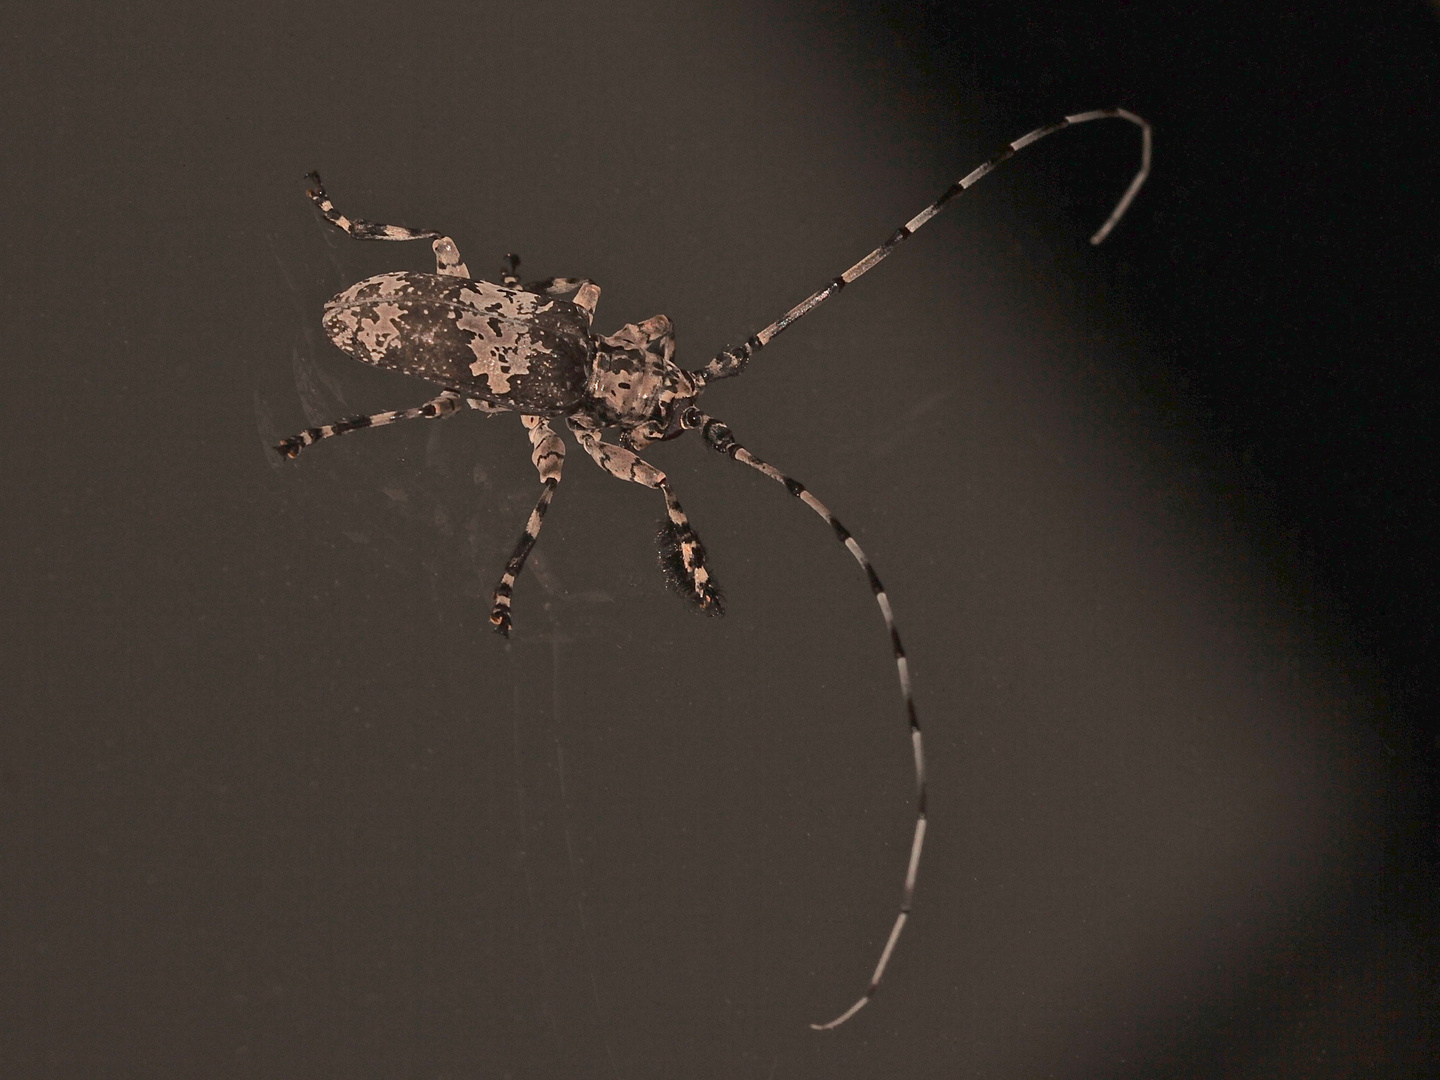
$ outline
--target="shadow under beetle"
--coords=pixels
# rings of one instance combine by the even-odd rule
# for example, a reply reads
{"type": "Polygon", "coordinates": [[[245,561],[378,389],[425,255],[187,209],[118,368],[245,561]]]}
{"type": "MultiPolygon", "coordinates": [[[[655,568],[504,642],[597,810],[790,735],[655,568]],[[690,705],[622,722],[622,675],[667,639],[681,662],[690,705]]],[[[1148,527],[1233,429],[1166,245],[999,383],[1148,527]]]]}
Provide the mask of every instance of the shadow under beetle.
{"type": "Polygon", "coordinates": [[[543,490],[494,592],[491,620],[498,633],[510,634],[512,589],[533,546],[561,476],[565,447],[550,421],[562,419],[585,451],[610,475],[661,491],[667,510],[658,538],[662,563],[672,584],[702,611],[720,615],[723,601],[707,566],[705,551],[663,473],[637,454],[648,445],[697,428],[710,447],[780,483],[825,520],[865,572],[890,636],[912,740],[917,791],[916,817],[901,906],[865,992],[851,1007],[816,1030],[833,1030],[865,1006],[875,994],[910,912],[926,827],[926,792],[923,750],[908,668],[887,595],[863,550],[832,513],[801,484],[740,446],[726,425],[702,412],[695,403],[709,382],[741,374],[754,354],[775,336],[873,267],[955,198],[1016,152],[1054,132],[1088,121],[1117,117],[1139,126],[1143,136],[1141,169],[1091,243],[1100,244],[1124,214],[1148,175],[1151,156],[1151,127],[1136,114],[1118,108],[1078,113],[1022,136],[960,180],[852,267],[741,344],[721,351],[702,368],[685,370],[676,365],[673,325],[663,314],[603,336],[590,331],[601,288],[589,279],[555,278],[522,284],[516,276],[520,258],[507,256],[499,285],[471,278],[452,238],[440,233],[349,218],[337,210],[314,172],[308,193],[328,221],[356,239],[396,241],[432,239],[436,273],[392,272],[370,277],[335,296],[324,308],[323,324],[333,344],[360,361],[429,381],[443,388],[440,394],[417,408],[358,416],[301,432],[275,447],[286,459],[324,438],[407,419],[448,417],[465,406],[486,413],[517,412],[528,433],[543,490]],[[604,441],[604,430],[619,429],[616,443],[604,441]]]}

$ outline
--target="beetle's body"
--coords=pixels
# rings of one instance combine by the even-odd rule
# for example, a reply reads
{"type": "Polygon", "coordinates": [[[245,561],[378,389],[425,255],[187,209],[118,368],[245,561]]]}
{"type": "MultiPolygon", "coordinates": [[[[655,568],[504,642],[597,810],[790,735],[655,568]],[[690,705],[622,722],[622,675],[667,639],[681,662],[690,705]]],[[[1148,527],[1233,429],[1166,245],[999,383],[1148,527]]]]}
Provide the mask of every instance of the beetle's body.
{"type": "Polygon", "coordinates": [[[453,388],[502,410],[560,417],[575,410],[584,399],[596,343],[589,333],[590,313],[565,300],[454,276],[400,271],[367,278],[334,297],[325,307],[322,324],[334,344],[358,360],[453,388]]]}
{"type": "Polygon", "coordinates": [[[572,283],[593,306],[587,308],[549,292],[436,273],[394,272],[367,278],[332,298],[324,308],[323,325],[333,344],[356,359],[458,391],[484,412],[512,411],[547,418],[581,415],[595,419],[601,427],[620,427],[625,445],[638,446],[680,432],[672,423],[677,403],[693,401],[704,379],[682,371],[673,362],[675,343],[672,325],[664,315],[626,326],[613,335],[597,336],[589,331],[600,289],[592,283],[572,283]]]}
{"type": "Polygon", "coordinates": [[[603,336],[590,331],[601,289],[589,280],[557,278],[522,285],[514,273],[520,260],[511,255],[501,285],[472,279],[453,241],[442,233],[348,219],[333,206],[315,174],[310,195],[328,221],[359,240],[433,240],[436,273],[395,272],[369,277],[332,298],[324,309],[324,327],[336,346],[360,361],[432,382],[442,394],[417,408],[357,417],[305,431],[277,445],[282,456],[293,457],[320,439],[401,419],[449,417],[465,406],[487,413],[518,412],[529,435],[543,490],[494,594],[491,618],[496,630],[509,635],[512,590],[536,539],[560,479],[566,448],[549,421],[562,418],[588,455],[613,476],[661,491],[667,506],[659,537],[663,564],[680,592],[704,612],[721,613],[720,596],[706,565],[705,551],[662,472],[636,453],[651,443],[697,429],[710,447],[782,484],[826,521],[866,574],[889,633],[912,740],[919,802],[901,909],[863,997],[837,1018],[816,1028],[829,1029],[845,1022],[873,997],[908,916],[926,827],[924,763],[908,665],[886,592],[856,540],[802,484],[757,458],[735,440],[728,427],[694,405],[707,382],[740,374],[757,351],[821,303],[870,270],[953,199],[1015,152],[1066,126],[1113,116],[1137,124],[1144,133],[1141,171],[1091,243],[1099,243],[1123,214],[1149,172],[1150,127],[1133,113],[1112,109],[1077,114],[1024,136],[955,184],[858,263],[739,346],[721,351],[699,370],[683,370],[674,363],[675,335],[669,319],[661,315],[603,336]],[[603,441],[607,428],[619,428],[618,445],[603,441]]]}

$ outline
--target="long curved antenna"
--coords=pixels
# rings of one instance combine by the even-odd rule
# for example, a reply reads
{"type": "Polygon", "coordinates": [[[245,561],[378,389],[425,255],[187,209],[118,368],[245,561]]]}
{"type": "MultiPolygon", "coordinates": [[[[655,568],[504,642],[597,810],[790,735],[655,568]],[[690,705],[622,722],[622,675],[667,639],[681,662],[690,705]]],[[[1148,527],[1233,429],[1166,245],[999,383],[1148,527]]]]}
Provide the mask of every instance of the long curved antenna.
{"type": "Polygon", "coordinates": [[[814,1030],[831,1030],[846,1022],[868,1003],[875,994],[910,913],[927,823],[925,771],[921,732],[914,703],[908,665],[887,595],[872,565],[856,541],[832,513],[800,483],[752,454],[736,441],[727,425],[691,406],[681,417],[684,428],[700,428],[706,441],[714,450],[755,469],[783,486],[830,525],[835,534],[864,570],[890,636],[912,741],[917,792],[916,820],[900,909],[864,994],[839,1016],[825,1023],[811,1024],[814,1030]]]}
{"type": "Polygon", "coordinates": [[[1125,109],[1113,108],[1070,115],[1058,122],[1035,130],[1010,143],[1004,149],[951,186],[937,199],[893,233],[891,237],[838,277],[738,346],[725,349],[699,371],[707,381],[739,375],[752,356],[781,332],[883,260],[901,243],[942,210],[954,198],[977,182],[1014,154],[1047,136],[1071,126],[1095,120],[1110,118],[1124,119],[1140,127],[1142,132],[1142,161],[1139,171],[1109,217],[1091,238],[1091,244],[1099,244],[1107,237],[1130,206],[1148,176],[1151,164],[1152,129],[1144,119],[1125,109]]]}

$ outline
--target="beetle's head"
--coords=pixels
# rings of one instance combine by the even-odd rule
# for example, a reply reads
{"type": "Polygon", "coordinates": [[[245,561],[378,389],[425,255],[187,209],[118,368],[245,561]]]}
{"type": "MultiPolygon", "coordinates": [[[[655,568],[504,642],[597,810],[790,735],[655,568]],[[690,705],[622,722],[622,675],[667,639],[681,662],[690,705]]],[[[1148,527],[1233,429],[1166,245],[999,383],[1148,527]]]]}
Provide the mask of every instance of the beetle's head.
{"type": "Polygon", "coordinates": [[[621,427],[620,443],[635,451],[654,442],[675,437],[685,431],[679,417],[692,404],[706,383],[702,374],[680,370],[673,361],[675,350],[674,329],[668,317],[659,315],[638,324],[628,324],[612,335],[599,336],[588,393],[608,422],[621,427]]]}

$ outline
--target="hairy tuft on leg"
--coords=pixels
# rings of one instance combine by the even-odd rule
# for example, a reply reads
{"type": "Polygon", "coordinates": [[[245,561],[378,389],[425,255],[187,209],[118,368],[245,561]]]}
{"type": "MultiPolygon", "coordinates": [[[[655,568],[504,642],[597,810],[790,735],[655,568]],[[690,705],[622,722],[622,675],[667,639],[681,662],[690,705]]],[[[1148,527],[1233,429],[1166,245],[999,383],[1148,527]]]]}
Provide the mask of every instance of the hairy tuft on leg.
{"type": "Polygon", "coordinates": [[[668,518],[662,520],[656,537],[661,567],[669,585],[707,615],[715,616],[724,615],[723,595],[707,568],[705,550],[698,536],[688,522],[678,523],[668,518]]]}

